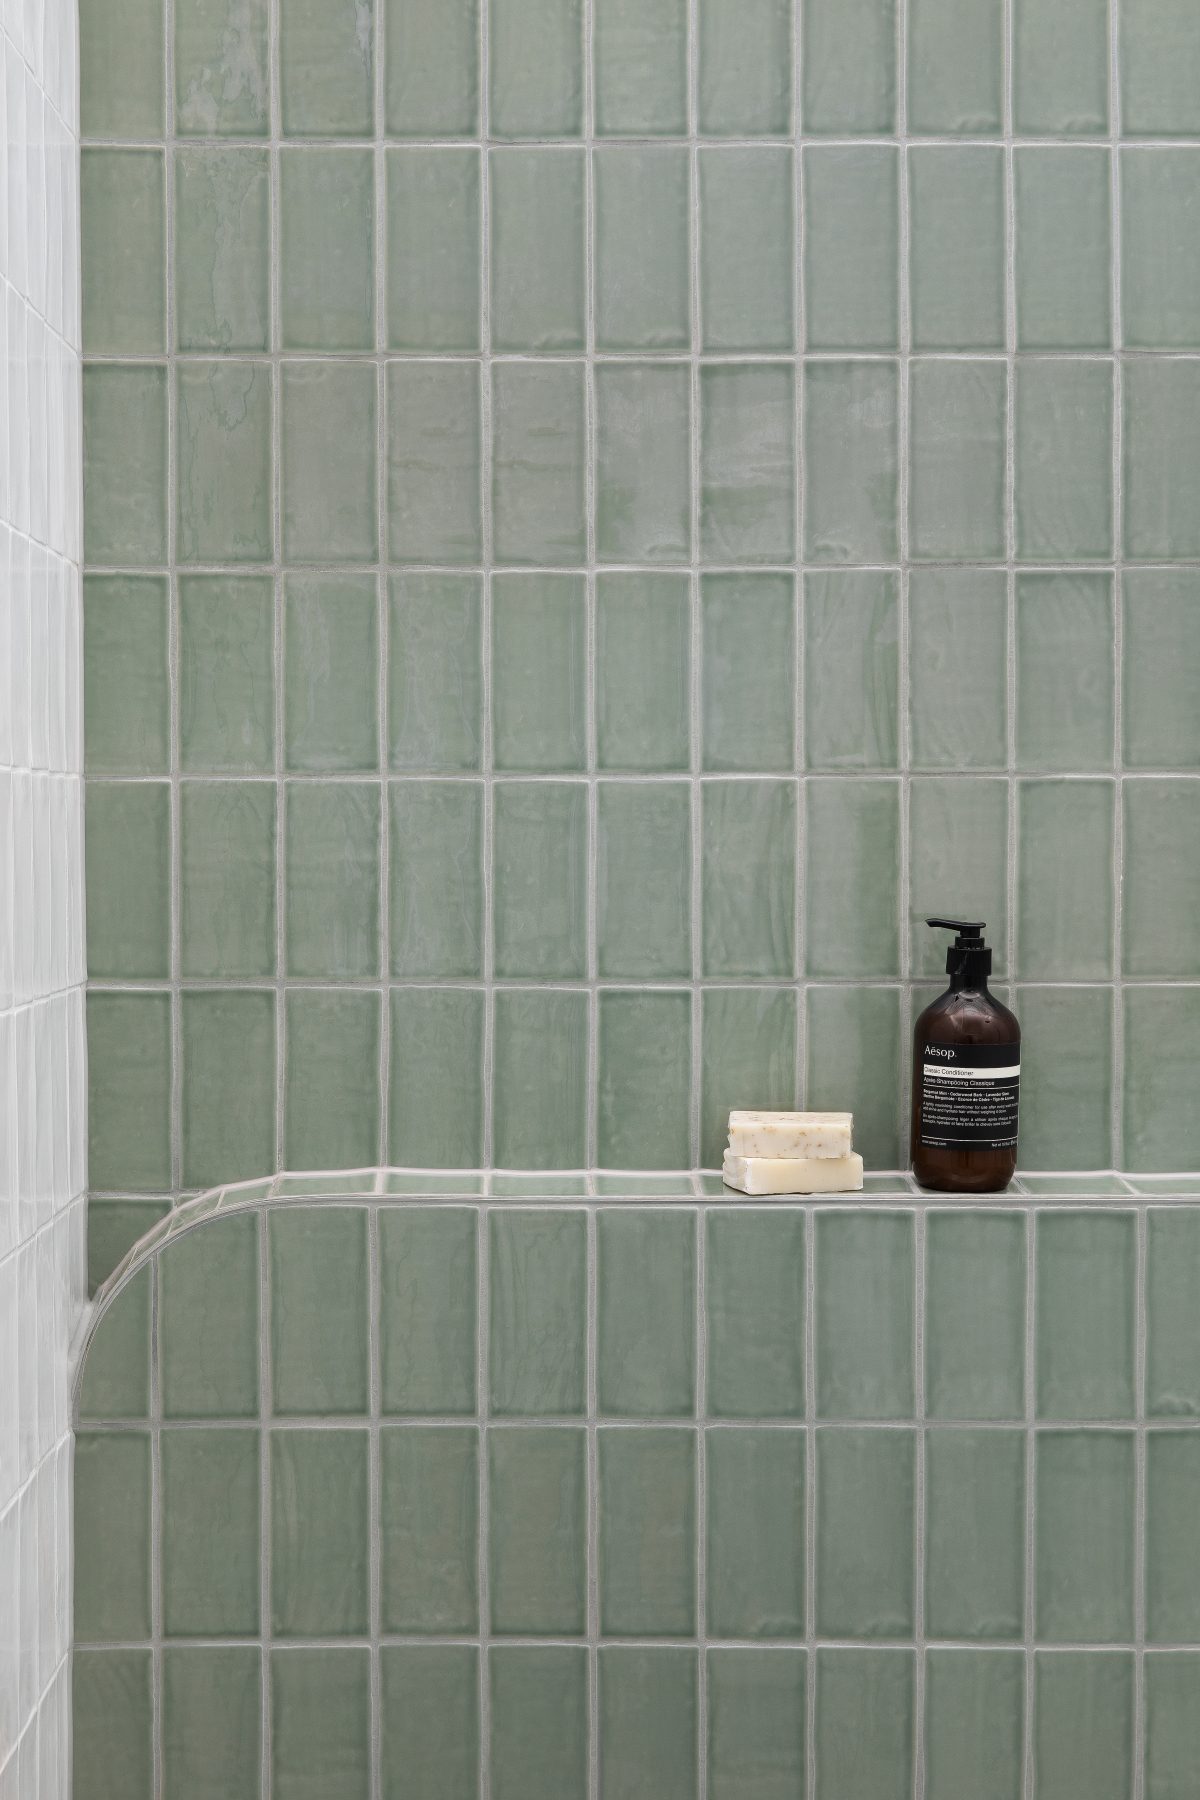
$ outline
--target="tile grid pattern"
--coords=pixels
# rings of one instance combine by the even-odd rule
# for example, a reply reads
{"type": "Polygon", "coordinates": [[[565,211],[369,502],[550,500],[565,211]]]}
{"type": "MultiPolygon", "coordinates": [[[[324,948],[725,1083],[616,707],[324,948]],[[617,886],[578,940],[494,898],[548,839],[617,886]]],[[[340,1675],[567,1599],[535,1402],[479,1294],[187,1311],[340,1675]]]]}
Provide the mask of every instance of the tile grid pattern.
{"type": "Polygon", "coordinates": [[[78,221],[75,7],[53,0],[43,7],[0,6],[0,1800],[65,1800],[68,1792],[71,1460],[67,1349],[84,1300],[84,1167],[80,574],[78,221]]]}
{"type": "MultiPolygon", "coordinates": [[[[662,1418],[605,1415],[598,1398],[596,1380],[600,1341],[597,1226],[600,1219],[649,1220],[681,1216],[650,1205],[598,1206],[594,1179],[587,1180],[588,1195],[554,1216],[562,1220],[582,1211],[586,1222],[587,1294],[585,1333],[586,1400],[583,1414],[554,1417],[534,1410],[529,1416],[495,1417],[490,1409],[489,1345],[494,1329],[489,1306],[489,1220],[540,1217],[520,1211],[525,1202],[517,1195],[497,1213],[494,1202],[475,1202],[478,1269],[475,1369],[479,1398],[477,1418],[483,1450],[489,1433],[529,1427],[583,1429],[588,1441],[588,1477],[586,1498],[586,1625],[579,1638],[552,1631],[497,1631],[488,1627],[490,1608],[488,1455],[479,1457],[478,1597],[482,1626],[479,1634],[427,1636],[382,1631],[379,1610],[381,1521],[379,1427],[462,1425],[463,1414],[386,1415],[380,1389],[381,1300],[379,1222],[390,1211],[425,1207],[428,1197],[405,1200],[382,1197],[382,1177],[367,1208],[370,1284],[368,1357],[370,1394],[366,1427],[371,1442],[370,1535],[371,1626],[367,1638],[328,1636],[274,1640],[265,1626],[261,1638],[166,1638],[162,1626],[162,1564],[158,1498],[153,1503],[153,1634],[150,1646],[155,1660],[154,1764],[156,1792],[162,1777],[160,1694],[162,1652],[167,1643],[221,1646],[259,1642],[265,1655],[272,1649],[299,1651],[352,1643],[370,1649],[372,1665],[371,1794],[379,1794],[382,1766],[379,1655],[382,1644],[478,1643],[485,1653],[504,1645],[586,1645],[589,1665],[588,1794],[592,1800],[605,1792],[601,1746],[603,1729],[598,1666],[605,1643],[653,1651],[694,1643],[700,1651],[695,1670],[698,1697],[695,1777],[681,1776],[680,1794],[705,1798],[714,1727],[705,1703],[706,1651],[721,1648],[751,1651],[771,1646],[806,1650],[809,1669],[806,1704],[805,1762],[808,1794],[840,1792],[838,1758],[846,1749],[832,1751],[835,1761],[822,1767],[820,1653],[911,1649],[912,1785],[876,1768],[863,1791],[863,1800],[910,1793],[918,1798],[946,1793],[944,1764],[937,1784],[930,1773],[924,1734],[931,1720],[940,1733],[946,1724],[925,1692],[926,1658],[931,1651],[956,1651],[967,1659],[1004,1647],[1024,1651],[1023,1716],[1020,1757],[1022,1795],[1032,1800],[1042,1739],[1034,1734],[1042,1703],[1036,1700],[1035,1675],[1043,1660],[1085,1650],[1132,1658],[1131,1786],[1125,1790],[1125,1773],[1118,1771],[1116,1793],[1142,1796],[1147,1756],[1169,1754],[1169,1726],[1159,1745],[1147,1740],[1145,1683],[1147,1656],[1165,1669],[1164,1653],[1192,1653],[1191,1691],[1200,1692],[1200,1641],[1159,1634],[1147,1642],[1145,1585],[1147,1424],[1180,1440],[1195,1435],[1200,1408],[1194,1368],[1190,1371],[1191,1409],[1179,1413],[1177,1397],[1165,1411],[1160,1398],[1153,1420],[1147,1416],[1147,1221],[1162,1225],[1168,1215],[1159,1206],[1122,1202],[1099,1213],[1077,1193],[1072,1210],[1064,1214],[1056,1203],[1030,1197],[989,1215],[1022,1221],[1022,1265],[1025,1281],[1021,1338],[1023,1415],[958,1416],[942,1401],[930,1415],[927,1398],[926,1283],[927,1229],[931,1221],[954,1219],[983,1228],[989,1213],[940,1201],[894,1212],[872,1210],[870,1217],[885,1231],[889,1221],[906,1222],[916,1254],[909,1268],[913,1306],[908,1349],[914,1386],[912,1418],[873,1417],[867,1407],[841,1414],[819,1399],[819,1382],[827,1379],[833,1346],[818,1312],[817,1291],[847,1249],[833,1235],[839,1227],[863,1216],[862,1208],[801,1205],[793,1201],[763,1207],[719,1201],[686,1208],[695,1234],[694,1412],[673,1412],[662,1418]],[[705,1612],[708,1566],[705,1448],[711,1434],[749,1429],[797,1434],[806,1441],[806,1501],[803,1557],[805,1576],[803,1632],[795,1638],[765,1625],[742,1636],[722,1634],[708,1627],[705,1612]],[[680,1635],[649,1632],[642,1637],[602,1631],[600,1612],[600,1483],[596,1451],[597,1432],[639,1433],[665,1426],[694,1431],[697,1439],[696,1494],[695,1632],[680,1635]],[[926,1548],[932,1529],[926,1501],[927,1438],[932,1434],[1010,1432],[1016,1426],[1024,1435],[1026,1479],[1021,1556],[1024,1620],[1020,1630],[1007,1635],[991,1626],[978,1636],[933,1634],[925,1627],[926,1548]],[[756,1221],[779,1218],[800,1213],[804,1220],[805,1356],[803,1402],[800,1416],[750,1418],[737,1413],[711,1412],[705,1386],[712,1345],[707,1306],[706,1249],[712,1249],[708,1227],[718,1218],[740,1217],[751,1230],[756,1221]],[[1111,1437],[1115,1430],[1134,1440],[1133,1471],[1137,1494],[1129,1518],[1135,1550],[1129,1561],[1132,1633],[1127,1640],[1117,1631],[1101,1627],[1079,1634],[1054,1626],[1038,1630],[1039,1568],[1036,1503],[1039,1476],[1035,1449],[1043,1431],[1061,1436],[1063,1428],[1111,1437]],[[863,1615],[856,1629],[838,1632],[819,1628],[817,1610],[825,1580],[838,1581],[837,1553],[820,1536],[831,1529],[819,1519],[816,1499],[820,1444],[840,1431],[912,1435],[914,1442],[913,1542],[911,1548],[912,1634],[885,1629],[876,1617],[863,1615]],[[1054,1355],[1054,1330],[1063,1326],[1062,1317],[1038,1320],[1034,1303],[1041,1276],[1038,1266],[1039,1231],[1053,1218],[1056,1231],[1065,1219],[1079,1234],[1071,1256],[1087,1258],[1088,1223],[1104,1218],[1132,1220],[1137,1231],[1129,1267],[1135,1293],[1132,1342],[1133,1403],[1130,1415],[1102,1418],[1082,1407],[1084,1417],[1050,1418],[1038,1403],[1037,1382],[1044,1379],[1054,1355]]],[[[246,1203],[258,1215],[261,1285],[259,1325],[260,1419],[163,1419],[159,1367],[162,1352],[160,1278],[152,1286],[153,1343],[150,1426],[154,1442],[155,1489],[162,1430],[262,1428],[262,1617],[271,1619],[271,1469],[269,1439],[274,1432],[362,1424],[354,1415],[282,1416],[274,1412],[272,1376],[271,1285],[267,1221],[271,1203],[260,1199],[246,1203]]],[[[488,1746],[489,1673],[486,1653],[480,1666],[481,1748],[480,1794],[486,1796],[493,1791],[488,1746]]],[[[265,1691],[262,1720],[263,1794],[271,1792],[271,1714],[269,1687],[265,1691]]],[[[106,1424],[84,1409],[83,1428],[90,1434],[125,1433],[139,1428],[135,1419],[115,1419],[106,1424]]],[[[1200,1250],[1200,1239],[1193,1227],[1194,1201],[1169,1209],[1190,1231],[1192,1257],[1200,1250]]],[[[125,1640],[109,1643],[93,1631],[82,1639],[88,1649],[127,1650],[125,1640]]],[[[322,1206],[361,1205],[371,1189],[317,1202],[322,1206]]],[[[169,1237],[139,1258],[138,1266],[157,1265],[169,1237]]],[[[935,1319],[938,1352],[945,1357],[945,1320],[935,1319]]],[[[1067,1731],[1066,1717],[1051,1716],[1050,1730],[1067,1731]]],[[[462,1204],[463,1195],[440,1198],[438,1206],[462,1204]]],[[[120,1307],[119,1291],[133,1292],[120,1278],[117,1299],[105,1303],[120,1307]]],[[[753,1508],[763,1497],[752,1490],[746,1501],[753,1508]]],[[[716,1353],[728,1348],[728,1337],[717,1340],[716,1353]]],[[[1090,1330],[1084,1313],[1073,1324],[1090,1330]]],[[[937,1555],[946,1556],[946,1543],[939,1538],[937,1555]]],[[[873,1599],[869,1604],[886,1609],[887,1601],[873,1599]]],[[[885,1206],[903,1195],[883,1196],[885,1206]]],[[[892,1742],[893,1758],[903,1738],[892,1742]]],[[[1161,1711],[1156,1729],[1164,1732],[1161,1711]]]]}

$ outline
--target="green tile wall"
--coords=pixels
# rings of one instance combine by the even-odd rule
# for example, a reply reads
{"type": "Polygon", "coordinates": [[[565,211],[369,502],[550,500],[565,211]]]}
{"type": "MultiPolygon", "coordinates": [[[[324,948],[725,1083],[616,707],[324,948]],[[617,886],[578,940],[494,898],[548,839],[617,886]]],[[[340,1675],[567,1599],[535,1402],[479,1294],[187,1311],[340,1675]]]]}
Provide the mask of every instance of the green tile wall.
{"type": "Polygon", "coordinates": [[[892,1177],[853,1206],[733,1201],[704,1176],[501,1176],[425,1178],[383,1170],[364,1177],[286,1178],[229,1188],[175,1210],[104,1289],[76,1391],[74,1744],[78,1785],[126,1800],[209,1789],[242,1795],[458,1796],[812,1800],[1046,1800],[1184,1800],[1195,1778],[1200,1687],[1200,1590],[1192,1544],[1200,1468],[1200,1341],[1194,1321],[1200,1230],[1195,1184],[1040,1178],[986,1208],[924,1198],[892,1177]]]}
{"type": "Polygon", "coordinates": [[[716,1162],[730,1103],[853,1105],[871,1166],[905,1161],[908,1024],[941,957],[913,916],[967,906],[987,917],[1007,995],[1027,1026],[1026,1167],[1184,1169],[1200,1164],[1186,1053],[1200,1038],[1200,935],[1195,924],[1200,628],[1200,259],[1189,214],[1200,165],[1200,57],[1188,1],[959,0],[183,0],[121,0],[121,53],[87,13],[82,42],[86,648],[92,1183],[102,1205],[170,1203],[208,1183],[299,1165],[666,1167],[716,1162]]]}

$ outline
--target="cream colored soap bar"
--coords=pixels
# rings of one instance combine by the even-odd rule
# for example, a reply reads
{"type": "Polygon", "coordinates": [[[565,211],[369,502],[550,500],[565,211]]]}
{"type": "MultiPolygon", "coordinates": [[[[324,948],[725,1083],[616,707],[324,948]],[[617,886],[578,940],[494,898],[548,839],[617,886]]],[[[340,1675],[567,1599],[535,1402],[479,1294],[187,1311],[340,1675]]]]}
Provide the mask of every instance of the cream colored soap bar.
{"type": "Polygon", "coordinates": [[[860,1191],[863,1185],[863,1158],[857,1153],[816,1158],[760,1157],[741,1156],[727,1149],[723,1162],[722,1177],[725,1184],[749,1195],[809,1194],[860,1191]]]}
{"type": "Polygon", "coordinates": [[[729,1150],[739,1156],[832,1159],[849,1156],[852,1146],[852,1114],[847,1112],[778,1112],[733,1110],[729,1116],[729,1150]]]}

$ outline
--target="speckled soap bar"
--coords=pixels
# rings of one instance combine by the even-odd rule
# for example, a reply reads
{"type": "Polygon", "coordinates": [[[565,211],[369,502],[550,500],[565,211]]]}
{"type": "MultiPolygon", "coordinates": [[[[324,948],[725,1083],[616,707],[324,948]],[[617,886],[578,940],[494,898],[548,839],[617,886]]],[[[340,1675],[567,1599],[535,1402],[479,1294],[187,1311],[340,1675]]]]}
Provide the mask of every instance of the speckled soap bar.
{"type": "Polygon", "coordinates": [[[785,1112],[734,1110],[729,1115],[728,1147],[730,1151],[741,1157],[764,1158],[842,1158],[850,1154],[852,1147],[852,1114],[848,1112],[785,1112]]]}

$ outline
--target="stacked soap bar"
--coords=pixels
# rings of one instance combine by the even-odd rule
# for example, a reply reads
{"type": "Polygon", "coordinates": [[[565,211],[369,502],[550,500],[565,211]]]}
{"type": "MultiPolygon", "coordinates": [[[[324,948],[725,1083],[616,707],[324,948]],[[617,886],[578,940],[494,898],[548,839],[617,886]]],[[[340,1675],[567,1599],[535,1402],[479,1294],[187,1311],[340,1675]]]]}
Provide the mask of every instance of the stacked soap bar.
{"type": "Polygon", "coordinates": [[[726,1185],[751,1195],[836,1193],[862,1190],[863,1158],[852,1150],[852,1114],[841,1112],[770,1112],[733,1110],[729,1116],[729,1138],[721,1174],[726,1185]]]}

